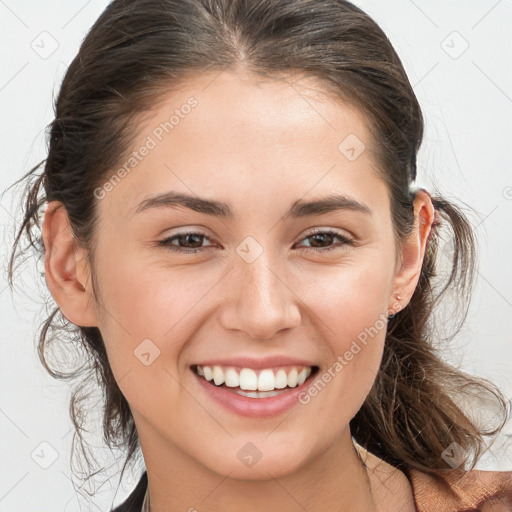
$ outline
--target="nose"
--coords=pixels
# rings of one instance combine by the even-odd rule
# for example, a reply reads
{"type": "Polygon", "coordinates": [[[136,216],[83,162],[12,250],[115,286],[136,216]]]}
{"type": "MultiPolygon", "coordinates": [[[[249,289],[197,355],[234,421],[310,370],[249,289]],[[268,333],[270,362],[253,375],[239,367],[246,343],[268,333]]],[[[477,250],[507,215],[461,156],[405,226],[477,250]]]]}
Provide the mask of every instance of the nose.
{"type": "Polygon", "coordinates": [[[220,322],[225,329],[241,331],[251,338],[261,340],[267,340],[276,336],[280,331],[299,326],[301,318],[298,305],[299,299],[287,281],[285,273],[279,270],[280,266],[272,265],[264,252],[261,256],[250,264],[242,259],[236,261],[235,266],[229,277],[230,281],[224,290],[222,306],[220,316],[220,322]]]}

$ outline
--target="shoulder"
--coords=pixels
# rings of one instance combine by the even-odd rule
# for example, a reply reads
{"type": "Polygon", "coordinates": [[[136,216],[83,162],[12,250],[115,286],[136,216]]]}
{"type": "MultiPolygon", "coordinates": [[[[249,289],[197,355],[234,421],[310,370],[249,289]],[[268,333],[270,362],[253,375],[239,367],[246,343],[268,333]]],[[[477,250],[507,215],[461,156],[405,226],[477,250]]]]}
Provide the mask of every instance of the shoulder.
{"type": "Polygon", "coordinates": [[[512,511],[512,471],[483,471],[477,470],[467,471],[455,470],[447,473],[444,477],[436,476],[413,469],[409,469],[405,472],[411,483],[415,501],[419,512],[508,512],[512,511]]]}

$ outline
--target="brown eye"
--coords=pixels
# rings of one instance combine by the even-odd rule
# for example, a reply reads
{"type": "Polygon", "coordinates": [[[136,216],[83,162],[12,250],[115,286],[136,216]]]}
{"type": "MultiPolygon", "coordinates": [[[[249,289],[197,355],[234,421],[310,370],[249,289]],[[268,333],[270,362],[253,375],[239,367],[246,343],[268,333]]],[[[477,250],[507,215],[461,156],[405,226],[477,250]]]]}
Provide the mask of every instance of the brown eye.
{"type": "MultiPolygon", "coordinates": [[[[328,230],[319,230],[302,239],[305,240],[310,240],[310,247],[305,247],[305,251],[312,251],[318,253],[322,253],[349,245],[352,246],[356,244],[352,239],[336,231],[328,230]],[[334,244],[337,239],[339,244],[334,244]]],[[[203,240],[208,240],[207,236],[199,232],[186,232],[177,234],[159,241],[158,245],[177,252],[188,253],[194,253],[199,252],[206,246],[202,246],[203,240]]]]}
{"type": "Polygon", "coordinates": [[[203,239],[208,239],[207,235],[197,232],[187,232],[183,233],[177,234],[159,241],[159,246],[163,246],[171,250],[179,252],[192,253],[199,252],[203,239]],[[172,242],[177,241],[177,244],[172,242]]]}
{"type": "Polygon", "coordinates": [[[355,245],[354,241],[350,238],[338,232],[330,230],[319,230],[307,236],[303,240],[311,239],[310,249],[306,247],[306,251],[313,251],[319,253],[330,251],[348,245],[352,246],[355,245]],[[333,245],[332,244],[335,239],[341,240],[341,244],[333,245]]]}

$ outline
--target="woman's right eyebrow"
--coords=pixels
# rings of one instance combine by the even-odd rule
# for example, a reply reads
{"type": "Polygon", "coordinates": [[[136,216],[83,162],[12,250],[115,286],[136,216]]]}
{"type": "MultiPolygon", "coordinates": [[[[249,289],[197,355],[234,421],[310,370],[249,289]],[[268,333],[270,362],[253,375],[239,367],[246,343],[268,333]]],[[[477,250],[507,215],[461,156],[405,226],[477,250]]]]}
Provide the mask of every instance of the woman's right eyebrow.
{"type": "Polygon", "coordinates": [[[137,205],[134,215],[150,209],[159,208],[169,208],[184,207],[202,213],[226,219],[234,219],[233,211],[228,203],[222,202],[217,200],[213,200],[178,192],[170,191],[153,196],[145,199],[137,205]]]}
{"type": "MultiPolygon", "coordinates": [[[[187,208],[197,212],[229,220],[233,220],[236,217],[234,211],[228,203],[216,200],[204,198],[188,194],[169,191],[145,199],[138,204],[133,215],[156,208],[187,208]]],[[[336,194],[308,201],[300,200],[295,201],[289,210],[283,217],[283,219],[292,218],[301,218],[309,216],[316,216],[343,210],[348,210],[363,213],[369,215],[373,213],[369,206],[349,196],[336,194]]]]}

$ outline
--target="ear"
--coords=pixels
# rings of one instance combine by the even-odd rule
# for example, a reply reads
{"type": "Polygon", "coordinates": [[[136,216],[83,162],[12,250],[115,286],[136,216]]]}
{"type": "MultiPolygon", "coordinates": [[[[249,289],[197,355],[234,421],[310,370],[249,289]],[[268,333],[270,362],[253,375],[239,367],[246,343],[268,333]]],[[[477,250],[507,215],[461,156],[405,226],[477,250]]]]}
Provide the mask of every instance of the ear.
{"type": "Polygon", "coordinates": [[[403,309],[409,302],[415,290],[419,280],[429,235],[431,231],[435,216],[435,212],[429,193],[420,188],[415,194],[414,203],[414,229],[410,236],[402,242],[401,266],[396,273],[393,282],[393,289],[394,295],[391,299],[395,307],[390,305],[390,310],[403,309]],[[400,295],[401,299],[397,301],[395,294],[400,295]]]}
{"type": "Polygon", "coordinates": [[[97,326],[97,317],[95,307],[95,301],[90,281],[90,271],[85,259],[86,253],[84,249],[80,247],[73,235],[66,209],[61,201],[50,201],[46,207],[42,227],[42,231],[45,250],[45,259],[44,263],[46,282],[53,297],[65,317],[74,324],[80,326],[97,326]]]}

